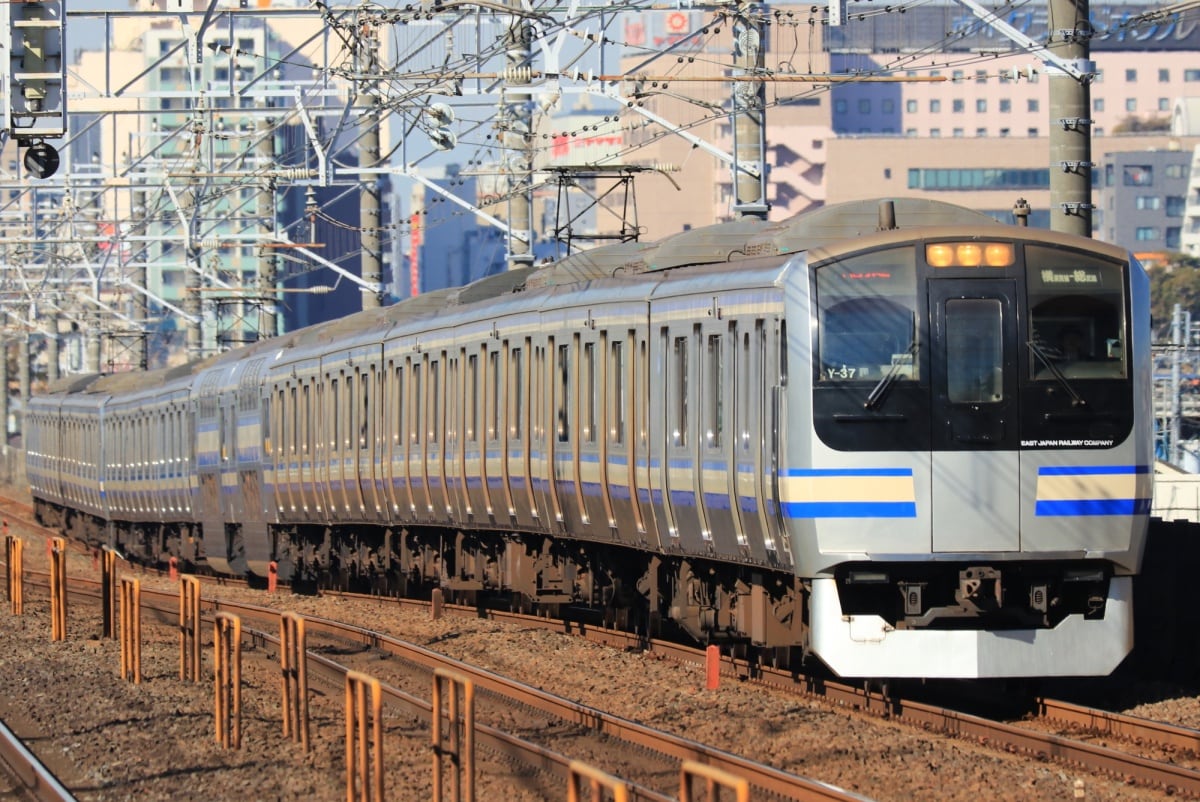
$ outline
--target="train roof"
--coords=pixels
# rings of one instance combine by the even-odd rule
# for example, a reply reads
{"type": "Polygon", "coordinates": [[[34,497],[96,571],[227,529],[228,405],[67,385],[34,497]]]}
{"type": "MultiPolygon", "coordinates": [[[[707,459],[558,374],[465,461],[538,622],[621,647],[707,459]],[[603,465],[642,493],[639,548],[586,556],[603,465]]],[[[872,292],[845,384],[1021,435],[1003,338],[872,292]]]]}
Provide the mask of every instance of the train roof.
{"type": "Polygon", "coordinates": [[[501,272],[467,285],[422,294],[394,304],[314,325],[212,357],[165,370],[76,377],[53,384],[51,392],[121,392],[164,384],[208,369],[282,349],[306,347],[364,331],[385,331],[399,324],[440,314],[454,307],[482,302],[517,293],[616,278],[632,279],[683,267],[739,263],[770,257],[786,257],[843,242],[907,230],[951,226],[1001,226],[999,222],[986,214],[942,201],[913,198],[853,201],[824,207],[777,222],[748,218],[687,230],[653,242],[622,242],[576,253],[547,264],[501,272]]]}

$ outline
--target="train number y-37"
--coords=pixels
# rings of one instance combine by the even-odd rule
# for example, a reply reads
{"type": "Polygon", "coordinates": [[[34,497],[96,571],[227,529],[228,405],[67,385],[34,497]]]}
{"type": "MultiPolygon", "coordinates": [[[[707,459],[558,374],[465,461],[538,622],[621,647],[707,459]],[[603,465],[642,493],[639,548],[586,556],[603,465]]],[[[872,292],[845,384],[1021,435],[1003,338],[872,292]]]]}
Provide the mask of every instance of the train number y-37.
{"type": "Polygon", "coordinates": [[[31,401],[25,420],[28,475],[40,519],[74,537],[148,561],[177,560],[216,571],[419,594],[438,586],[466,599],[502,598],[522,607],[589,607],[651,634],[668,627],[703,642],[736,643],[816,657],[842,677],[975,677],[1108,675],[1133,647],[1132,578],[1140,569],[1152,489],[1149,289],[1144,269],[1123,249],[1070,235],[1012,226],[943,202],[900,200],[832,206],[782,222],[740,221],[687,231],[656,243],[619,243],[287,334],[198,362],[164,370],[72,378],[31,401]]]}

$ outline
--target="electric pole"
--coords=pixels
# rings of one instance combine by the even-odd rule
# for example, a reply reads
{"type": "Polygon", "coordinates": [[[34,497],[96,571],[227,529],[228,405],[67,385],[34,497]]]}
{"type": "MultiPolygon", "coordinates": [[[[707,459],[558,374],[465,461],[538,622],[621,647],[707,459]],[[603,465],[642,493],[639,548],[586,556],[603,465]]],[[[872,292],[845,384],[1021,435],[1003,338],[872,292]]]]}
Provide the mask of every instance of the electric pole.
{"type": "Polygon", "coordinates": [[[1094,63],[1090,61],[1089,0],[1049,0],[1050,34],[1048,48],[1050,53],[1075,66],[1080,77],[1074,76],[1052,64],[1048,64],[1050,113],[1050,180],[1051,230],[1091,237],[1092,232],[1092,214],[1091,191],[1093,164],[1091,154],[1090,82],[1095,73],[1094,63]]]}

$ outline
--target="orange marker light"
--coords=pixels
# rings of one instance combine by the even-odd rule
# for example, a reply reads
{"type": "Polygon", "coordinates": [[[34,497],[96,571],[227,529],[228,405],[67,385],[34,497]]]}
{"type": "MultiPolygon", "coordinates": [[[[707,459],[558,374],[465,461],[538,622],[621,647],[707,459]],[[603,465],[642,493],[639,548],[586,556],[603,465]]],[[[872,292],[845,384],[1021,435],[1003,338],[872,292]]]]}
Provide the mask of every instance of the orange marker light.
{"type": "Polygon", "coordinates": [[[926,246],[926,259],[930,266],[937,268],[944,267],[948,267],[954,265],[954,249],[952,245],[946,244],[930,244],[926,246]]]}
{"type": "Polygon", "coordinates": [[[982,263],[983,253],[983,249],[980,245],[973,243],[961,243],[956,248],[956,260],[959,265],[967,267],[977,267],[982,263]]]}

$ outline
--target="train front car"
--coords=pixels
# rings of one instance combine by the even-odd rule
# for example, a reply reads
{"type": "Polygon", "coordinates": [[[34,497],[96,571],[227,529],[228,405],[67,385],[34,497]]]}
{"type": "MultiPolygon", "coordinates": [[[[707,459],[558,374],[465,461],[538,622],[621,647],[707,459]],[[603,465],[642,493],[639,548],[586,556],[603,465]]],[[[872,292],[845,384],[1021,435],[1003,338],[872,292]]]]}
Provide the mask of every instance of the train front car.
{"type": "Polygon", "coordinates": [[[1148,279],[1127,252],[1082,238],[990,223],[891,230],[808,251],[807,287],[793,294],[813,323],[806,337],[793,340],[795,364],[811,361],[810,379],[788,387],[791,409],[812,409],[812,429],[792,432],[779,476],[780,493],[800,576],[811,578],[810,646],[833,671],[847,677],[989,678],[1109,675],[1133,647],[1132,576],[1139,570],[1152,492],[1152,451],[1148,279]]]}

